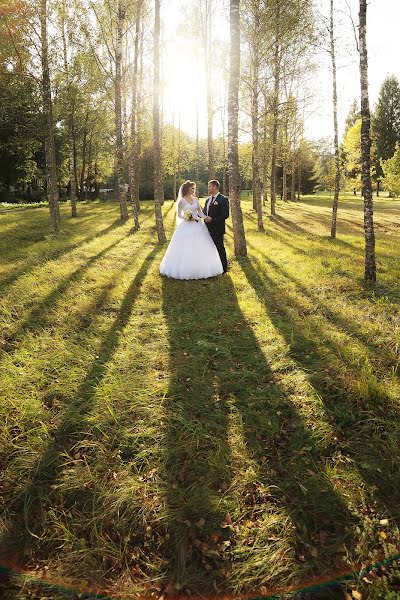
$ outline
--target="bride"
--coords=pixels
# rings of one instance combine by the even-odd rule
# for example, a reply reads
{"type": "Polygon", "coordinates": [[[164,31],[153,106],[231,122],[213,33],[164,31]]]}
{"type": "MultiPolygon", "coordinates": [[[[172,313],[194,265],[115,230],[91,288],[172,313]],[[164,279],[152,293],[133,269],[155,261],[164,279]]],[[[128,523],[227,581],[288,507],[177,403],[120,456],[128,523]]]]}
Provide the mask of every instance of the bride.
{"type": "Polygon", "coordinates": [[[177,279],[200,279],[212,277],[223,273],[223,267],[216,247],[202,218],[206,217],[200,207],[198,199],[195,195],[195,183],[188,179],[180,188],[176,204],[176,228],[160,266],[160,274],[177,279]]]}

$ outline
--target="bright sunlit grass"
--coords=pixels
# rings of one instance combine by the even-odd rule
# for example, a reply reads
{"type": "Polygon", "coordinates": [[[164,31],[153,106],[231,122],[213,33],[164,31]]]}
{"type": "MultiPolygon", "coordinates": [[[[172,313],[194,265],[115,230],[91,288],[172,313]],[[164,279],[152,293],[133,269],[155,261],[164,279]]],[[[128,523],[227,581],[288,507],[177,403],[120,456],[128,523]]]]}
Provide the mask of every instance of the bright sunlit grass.
{"type": "MultiPolygon", "coordinates": [[[[92,591],[107,590],[126,598],[140,593],[174,591],[208,594],[266,593],[308,583],[314,578],[327,580],[399,552],[400,494],[400,386],[398,369],[400,341],[400,201],[385,198],[375,202],[378,272],[377,287],[363,286],[363,239],[361,198],[345,197],[340,206],[337,240],[330,240],[330,203],[328,197],[305,197],[301,203],[279,203],[275,220],[265,215],[266,233],[258,233],[249,198],[244,201],[249,259],[234,261],[230,226],[227,237],[231,269],[227,276],[211,280],[187,282],[160,278],[157,270],[165,248],[157,246],[152,204],[144,202],[141,231],[133,232],[131,223],[119,226],[117,205],[111,202],[80,205],[78,220],[69,219],[69,206],[62,206],[62,232],[58,238],[49,234],[47,208],[1,214],[1,365],[1,550],[32,572],[92,591]]],[[[164,215],[169,239],[173,226],[172,202],[165,202],[164,215]]],[[[365,597],[375,598],[380,583],[365,585],[365,597]]]]}

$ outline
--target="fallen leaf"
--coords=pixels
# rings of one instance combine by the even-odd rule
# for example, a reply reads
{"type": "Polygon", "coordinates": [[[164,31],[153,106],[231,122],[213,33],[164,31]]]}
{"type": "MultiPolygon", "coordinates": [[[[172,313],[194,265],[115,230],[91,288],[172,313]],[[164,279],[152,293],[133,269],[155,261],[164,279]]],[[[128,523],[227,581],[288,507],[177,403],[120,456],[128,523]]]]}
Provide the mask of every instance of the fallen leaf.
{"type": "Polygon", "coordinates": [[[356,590],[352,590],[352,597],[356,600],[362,600],[362,594],[356,590]]]}
{"type": "Polygon", "coordinates": [[[250,528],[254,527],[254,522],[250,520],[248,520],[245,525],[246,525],[246,527],[250,529],[250,528]]]}
{"type": "Polygon", "coordinates": [[[318,556],[318,549],[314,546],[312,546],[310,550],[311,556],[315,558],[319,557],[318,556]]]}
{"type": "Polygon", "coordinates": [[[389,522],[388,519],[381,519],[379,522],[379,524],[383,526],[387,526],[389,522]]]}
{"type": "Polygon", "coordinates": [[[203,518],[202,518],[200,519],[196,522],[197,527],[198,526],[199,527],[203,527],[205,523],[205,519],[203,518]]]}
{"type": "Polygon", "coordinates": [[[225,516],[225,523],[229,525],[232,525],[232,520],[228,512],[225,516]]]}
{"type": "Polygon", "coordinates": [[[305,558],[303,554],[299,554],[298,557],[299,560],[303,562],[305,562],[305,558]]]}
{"type": "Polygon", "coordinates": [[[379,535],[381,538],[381,539],[385,540],[387,538],[387,534],[383,531],[381,531],[380,530],[379,535]]]}
{"type": "Polygon", "coordinates": [[[328,533],[324,530],[320,530],[319,533],[319,538],[321,545],[325,545],[327,534],[328,533]]]}
{"type": "Polygon", "coordinates": [[[205,545],[203,544],[202,548],[202,552],[206,557],[211,558],[216,558],[220,559],[222,557],[221,556],[217,550],[211,549],[205,545]]]}

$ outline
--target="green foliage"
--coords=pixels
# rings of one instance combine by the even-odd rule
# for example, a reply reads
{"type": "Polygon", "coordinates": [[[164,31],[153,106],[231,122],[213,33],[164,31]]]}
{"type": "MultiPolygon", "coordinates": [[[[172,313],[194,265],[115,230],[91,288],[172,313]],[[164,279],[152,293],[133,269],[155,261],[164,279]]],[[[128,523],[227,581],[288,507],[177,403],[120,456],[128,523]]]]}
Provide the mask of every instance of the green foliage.
{"type": "MultiPolygon", "coordinates": [[[[317,176],[319,188],[321,190],[333,190],[335,183],[335,159],[331,139],[327,138],[323,138],[313,144],[313,148],[316,155],[316,161],[315,172],[317,176]]],[[[345,185],[343,169],[341,171],[341,187],[342,189],[345,185]]]]}
{"type": "Polygon", "coordinates": [[[34,197],[34,188],[37,188],[37,179],[44,177],[43,152],[43,142],[41,134],[42,125],[38,87],[32,78],[20,77],[17,73],[5,72],[0,74],[0,189],[7,190],[9,198],[9,191],[10,185],[17,189],[17,194],[25,194],[26,199],[34,197]],[[27,184],[32,184],[27,191],[27,184]]]}
{"type": "Polygon", "coordinates": [[[355,99],[352,104],[350,108],[349,112],[346,118],[345,124],[344,139],[349,129],[353,127],[361,117],[361,114],[359,106],[359,102],[355,99]]]}
{"type": "Polygon", "coordinates": [[[310,194],[314,193],[319,183],[318,162],[318,156],[313,144],[304,140],[303,141],[300,146],[299,153],[299,158],[301,165],[301,179],[300,186],[302,194],[310,194]]]}
{"type": "Polygon", "coordinates": [[[384,177],[384,187],[391,195],[398,196],[400,195],[400,145],[397,144],[394,155],[386,160],[381,160],[381,166],[384,177]]]}
{"type": "Polygon", "coordinates": [[[377,157],[378,169],[381,160],[386,160],[392,157],[395,151],[397,142],[400,142],[400,85],[396,77],[392,76],[388,76],[384,81],[381,87],[374,117],[374,126],[376,133],[376,139],[377,157]]]}
{"type": "Polygon", "coordinates": [[[359,178],[361,173],[361,119],[358,119],[354,125],[349,128],[343,142],[343,146],[345,154],[345,163],[346,175],[352,179],[359,178]]]}

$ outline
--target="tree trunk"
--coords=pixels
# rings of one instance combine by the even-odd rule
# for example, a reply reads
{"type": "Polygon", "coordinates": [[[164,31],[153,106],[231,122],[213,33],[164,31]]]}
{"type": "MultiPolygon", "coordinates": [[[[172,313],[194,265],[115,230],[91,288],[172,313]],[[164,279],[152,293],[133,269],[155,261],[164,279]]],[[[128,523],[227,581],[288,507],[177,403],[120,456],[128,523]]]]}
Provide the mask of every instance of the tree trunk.
{"type": "Polygon", "coordinates": [[[137,150],[135,162],[135,179],[137,183],[136,188],[136,203],[138,215],[140,212],[140,172],[141,162],[142,140],[142,122],[143,100],[143,48],[144,28],[142,24],[140,38],[140,48],[139,52],[140,56],[140,62],[139,79],[137,103],[137,123],[136,127],[137,131],[137,150]]]}
{"type": "Polygon", "coordinates": [[[240,179],[239,166],[238,143],[239,82],[240,74],[240,0],[230,0],[230,62],[229,85],[228,112],[229,176],[229,191],[231,206],[235,255],[243,257],[247,255],[247,250],[240,199],[240,179]]]}
{"type": "Polygon", "coordinates": [[[177,187],[176,164],[176,155],[175,132],[175,115],[173,112],[172,123],[172,150],[171,148],[172,156],[173,179],[173,189],[172,196],[174,200],[177,198],[177,187]]]}
{"type": "Polygon", "coordinates": [[[48,60],[47,16],[47,0],[41,0],[40,7],[41,47],[42,81],[43,112],[45,132],[45,148],[46,168],[47,190],[51,225],[54,233],[58,233],[60,226],[59,195],[57,180],[55,148],[51,91],[50,76],[48,60]]]}
{"type": "Polygon", "coordinates": [[[115,55],[115,118],[116,140],[116,167],[117,193],[120,209],[121,222],[125,222],[129,218],[124,181],[124,152],[122,130],[122,50],[126,11],[125,0],[118,0],[118,10],[117,33],[115,55]]]}
{"type": "Polygon", "coordinates": [[[267,194],[268,184],[268,173],[269,163],[267,153],[267,116],[266,111],[264,106],[264,113],[265,111],[263,126],[263,156],[262,179],[262,205],[267,207],[268,192],[267,194]]]}
{"type": "Polygon", "coordinates": [[[298,177],[297,196],[297,201],[300,201],[301,189],[302,170],[301,165],[301,156],[299,156],[298,161],[298,177]]]}
{"type": "Polygon", "coordinates": [[[331,237],[336,238],[337,219],[337,215],[340,187],[340,170],[339,153],[338,130],[337,99],[337,86],[336,63],[335,49],[334,28],[334,0],[330,0],[330,31],[331,51],[333,82],[333,105],[334,127],[335,168],[335,182],[331,229],[331,237]]]}
{"type": "Polygon", "coordinates": [[[95,161],[94,170],[94,188],[95,186],[94,195],[94,199],[98,198],[100,193],[100,186],[98,180],[98,169],[97,160],[95,161]]]}
{"type": "Polygon", "coordinates": [[[291,172],[291,201],[294,202],[296,198],[295,197],[295,181],[296,167],[294,153],[293,151],[292,165],[291,172]]]}
{"type": "Polygon", "coordinates": [[[253,54],[252,109],[252,176],[253,206],[257,212],[258,226],[258,231],[264,231],[262,211],[261,189],[260,168],[259,128],[259,73],[260,67],[259,44],[259,32],[257,29],[260,17],[256,12],[255,19],[255,32],[253,44],[253,54]]]}
{"type": "Polygon", "coordinates": [[[137,117],[138,82],[139,58],[139,44],[141,17],[141,1],[139,1],[136,9],[137,11],[135,27],[134,62],[133,71],[132,94],[131,119],[131,142],[129,162],[130,193],[130,197],[134,219],[134,225],[136,229],[139,229],[138,209],[136,200],[137,196],[137,187],[139,184],[136,178],[136,163],[138,150],[137,117]]]}
{"type": "Polygon", "coordinates": [[[82,147],[82,164],[80,176],[80,183],[79,196],[82,201],[84,198],[84,181],[86,166],[86,152],[87,140],[88,130],[87,126],[89,113],[86,112],[82,147]]]}
{"type": "Polygon", "coordinates": [[[222,170],[222,191],[224,195],[226,193],[227,185],[226,179],[227,171],[226,145],[226,97],[225,95],[224,104],[224,111],[222,117],[222,137],[223,147],[222,170]]]}
{"type": "Polygon", "coordinates": [[[88,165],[86,179],[86,185],[85,198],[86,200],[91,197],[90,196],[91,181],[92,161],[92,147],[93,129],[90,134],[88,152],[88,165]]]}
{"type": "Polygon", "coordinates": [[[280,77],[280,53],[279,30],[280,8],[279,2],[277,2],[276,9],[276,32],[275,43],[274,66],[274,83],[273,106],[272,145],[271,168],[271,215],[276,215],[276,167],[277,151],[278,129],[279,105],[280,77]]]}
{"type": "Polygon", "coordinates": [[[79,190],[78,173],[77,147],[76,135],[75,124],[75,98],[72,98],[72,106],[73,124],[73,128],[71,134],[72,134],[73,150],[73,173],[75,184],[76,196],[79,190]]]}
{"type": "Polygon", "coordinates": [[[211,0],[206,0],[206,28],[205,51],[205,63],[207,79],[206,85],[207,89],[207,130],[208,152],[208,179],[210,180],[215,177],[215,163],[213,137],[213,116],[212,83],[211,74],[212,76],[211,53],[212,44],[211,33],[211,7],[212,5],[211,0]]]}
{"type": "Polygon", "coordinates": [[[155,215],[158,239],[159,243],[165,243],[166,239],[161,208],[162,200],[162,171],[161,148],[160,113],[160,0],[155,0],[155,15],[154,38],[154,69],[153,92],[153,115],[154,159],[154,188],[155,210],[155,215]]]}
{"type": "Polygon", "coordinates": [[[283,168],[282,179],[282,197],[284,201],[287,201],[287,171],[286,158],[284,157],[282,170],[283,168]]]}
{"type": "Polygon", "coordinates": [[[70,187],[69,185],[71,208],[71,216],[74,218],[78,216],[77,212],[76,181],[75,152],[74,143],[75,143],[74,126],[74,113],[71,95],[71,84],[69,74],[67,51],[67,40],[65,23],[66,7],[65,0],[62,1],[61,16],[61,29],[63,48],[64,70],[66,79],[67,91],[67,117],[69,145],[69,167],[70,187]]]}
{"type": "Polygon", "coordinates": [[[360,62],[361,104],[361,116],[362,120],[361,133],[362,184],[362,191],[364,199],[364,219],[365,241],[365,280],[369,282],[376,282],[375,242],[375,238],[373,216],[373,205],[371,175],[371,148],[370,125],[370,113],[368,87],[368,62],[366,38],[367,8],[367,0],[360,0],[359,11],[359,40],[360,62]]]}
{"type": "Polygon", "coordinates": [[[200,151],[199,128],[199,113],[198,100],[196,103],[196,167],[195,178],[197,193],[197,195],[200,199],[200,151]]]}
{"type": "Polygon", "coordinates": [[[178,123],[178,133],[177,154],[177,176],[179,180],[181,177],[181,117],[179,112],[178,123]]]}

